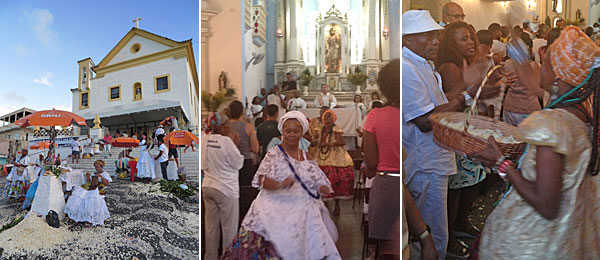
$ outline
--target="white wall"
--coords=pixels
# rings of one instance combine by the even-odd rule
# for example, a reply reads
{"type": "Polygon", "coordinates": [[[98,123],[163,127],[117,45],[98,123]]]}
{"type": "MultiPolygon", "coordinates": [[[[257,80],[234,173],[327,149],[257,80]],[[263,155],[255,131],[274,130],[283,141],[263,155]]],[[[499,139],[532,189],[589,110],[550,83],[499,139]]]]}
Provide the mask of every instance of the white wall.
{"type": "Polygon", "coordinates": [[[527,19],[531,20],[531,17],[527,17],[527,9],[525,5],[526,0],[519,0],[506,2],[506,6],[503,6],[503,2],[492,2],[477,0],[456,0],[454,1],[462,7],[465,15],[465,22],[472,24],[476,30],[487,29],[491,23],[498,23],[502,25],[508,25],[509,20],[512,26],[521,25],[523,20],[527,19]]]}
{"type": "MultiPolygon", "coordinates": [[[[188,86],[187,84],[189,94],[188,99],[190,103],[190,122],[191,126],[196,127],[200,126],[199,125],[199,99],[199,93],[197,93],[196,88],[196,84],[195,84],[191,68],[189,63],[186,63],[187,70],[188,84],[188,86]]],[[[190,127],[189,125],[185,127],[190,127]]]]}
{"type": "MultiPolygon", "coordinates": [[[[571,0],[570,2],[569,0],[570,6],[569,10],[568,8],[569,15],[567,18],[570,20],[575,20],[577,10],[580,9],[581,13],[581,18],[585,19],[585,25],[589,24],[589,14],[590,4],[589,0],[571,0]]],[[[588,27],[582,25],[583,28],[588,27]]]]}
{"type": "MultiPolygon", "coordinates": [[[[176,59],[170,58],[165,59],[126,69],[105,74],[103,78],[96,78],[91,80],[89,108],[80,111],[87,114],[91,110],[104,109],[114,106],[138,102],[133,100],[133,83],[140,82],[142,86],[142,100],[158,100],[181,101],[184,111],[189,118],[193,118],[190,101],[189,86],[191,79],[189,67],[185,58],[176,59]],[[169,74],[171,90],[167,92],[155,93],[154,76],[169,74]],[[109,87],[121,85],[121,100],[109,101],[109,87]]],[[[75,92],[73,98],[73,113],[79,113],[79,94],[75,92]]]]}
{"type": "Polygon", "coordinates": [[[208,69],[208,86],[203,86],[202,89],[207,90],[213,93],[219,89],[218,80],[221,71],[225,72],[229,81],[229,86],[234,85],[238,97],[242,97],[242,66],[240,61],[242,60],[241,31],[241,6],[240,1],[218,1],[222,11],[210,19],[210,28],[211,34],[208,39],[208,51],[202,55],[208,55],[208,68],[201,69],[208,69]]]}
{"type": "Polygon", "coordinates": [[[124,61],[144,56],[149,54],[158,52],[169,49],[170,47],[149,39],[142,37],[136,34],[119,53],[113,57],[113,59],[107,64],[110,65],[115,64],[124,61]],[[132,45],[136,44],[136,43],[140,44],[141,48],[137,53],[132,53],[130,50],[132,45]]]}
{"type": "MultiPolygon", "coordinates": [[[[261,88],[265,86],[266,80],[266,58],[264,58],[259,64],[255,65],[249,64],[245,73],[245,90],[244,88],[245,99],[250,103],[252,102],[252,98],[258,94],[261,88]]],[[[252,52],[259,53],[265,53],[265,48],[266,44],[263,44],[261,48],[252,43],[252,39],[253,31],[249,30],[244,34],[246,44],[244,53],[245,55],[245,59],[243,59],[243,63],[249,61],[252,57],[252,52]]],[[[244,99],[240,101],[245,102],[244,99]]],[[[242,95],[237,95],[240,97],[242,95]]]]}
{"type": "MultiPolygon", "coordinates": [[[[588,21],[588,26],[594,26],[592,25],[596,22],[598,22],[598,18],[600,18],[600,2],[599,4],[592,6],[592,7],[589,13],[590,14],[590,18],[588,19],[586,16],[587,23],[588,21]]],[[[592,1],[594,0],[589,0],[592,1]]]]}

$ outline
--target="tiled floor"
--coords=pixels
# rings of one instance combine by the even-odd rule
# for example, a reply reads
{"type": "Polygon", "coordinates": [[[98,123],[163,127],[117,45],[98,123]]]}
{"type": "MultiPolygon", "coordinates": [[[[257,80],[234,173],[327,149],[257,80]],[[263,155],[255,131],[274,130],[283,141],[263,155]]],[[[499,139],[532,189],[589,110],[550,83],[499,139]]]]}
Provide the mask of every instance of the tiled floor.
{"type": "MultiPolygon", "coordinates": [[[[362,251],[364,238],[363,237],[361,228],[362,212],[362,204],[357,201],[354,210],[352,207],[353,200],[340,201],[341,212],[339,216],[332,217],[338,229],[339,237],[336,245],[341,255],[343,260],[358,260],[362,259],[361,255],[362,251]]],[[[331,212],[335,203],[331,202],[329,206],[331,212]]]]}

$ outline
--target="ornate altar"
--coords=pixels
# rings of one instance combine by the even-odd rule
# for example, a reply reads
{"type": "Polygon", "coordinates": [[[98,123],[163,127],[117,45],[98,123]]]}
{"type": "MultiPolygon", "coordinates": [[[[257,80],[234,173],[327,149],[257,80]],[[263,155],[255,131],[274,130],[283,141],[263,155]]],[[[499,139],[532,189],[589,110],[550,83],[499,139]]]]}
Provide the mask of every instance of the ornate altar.
{"type": "Polygon", "coordinates": [[[351,88],[350,84],[346,81],[346,77],[350,64],[350,53],[349,49],[350,43],[350,33],[347,16],[343,14],[333,5],[329,11],[328,10],[323,18],[320,14],[317,20],[317,33],[316,33],[318,60],[316,71],[318,84],[312,85],[316,89],[320,89],[320,84],[327,83],[332,91],[340,91],[351,88]]]}

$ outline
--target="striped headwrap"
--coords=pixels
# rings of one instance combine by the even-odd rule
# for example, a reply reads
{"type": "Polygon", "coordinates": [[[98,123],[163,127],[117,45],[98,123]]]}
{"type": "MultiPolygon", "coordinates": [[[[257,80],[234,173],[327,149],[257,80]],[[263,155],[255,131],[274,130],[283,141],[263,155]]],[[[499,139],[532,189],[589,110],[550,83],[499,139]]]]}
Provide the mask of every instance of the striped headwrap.
{"type": "Polygon", "coordinates": [[[575,87],[583,83],[590,73],[592,69],[600,66],[600,47],[593,42],[582,30],[574,26],[567,26],[562,32],[550,48],[552,68],[557,77],[569,84],[575,87]]]}

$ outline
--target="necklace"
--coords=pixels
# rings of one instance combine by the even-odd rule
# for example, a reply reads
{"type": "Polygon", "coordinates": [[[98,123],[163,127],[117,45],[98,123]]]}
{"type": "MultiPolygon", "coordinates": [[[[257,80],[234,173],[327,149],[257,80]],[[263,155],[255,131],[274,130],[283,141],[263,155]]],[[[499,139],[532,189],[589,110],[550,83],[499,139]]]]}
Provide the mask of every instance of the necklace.
{"type": "MultiPolygon", "coordinates": [[[[295,159],[299,161],[300,161],[301,157],[300,149],[298,148],[296,148],[296,155],[297,157],[293,159],[295,159]]],[[[286,147],[283,149],[286,150],[286,154],[287,152],[290,156],[294,157],[292,155],[293,153],[289,151],[290,150],[286,147]]]]}

